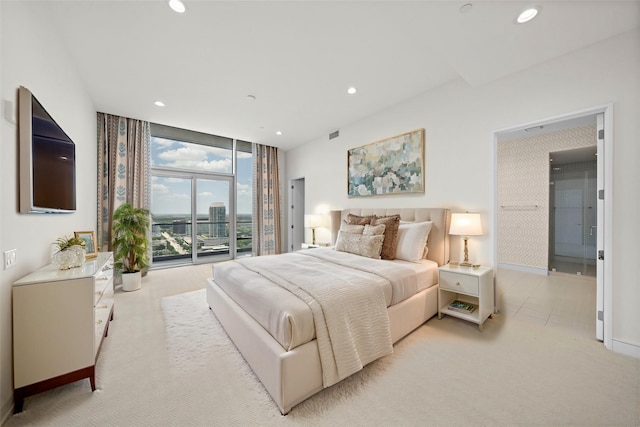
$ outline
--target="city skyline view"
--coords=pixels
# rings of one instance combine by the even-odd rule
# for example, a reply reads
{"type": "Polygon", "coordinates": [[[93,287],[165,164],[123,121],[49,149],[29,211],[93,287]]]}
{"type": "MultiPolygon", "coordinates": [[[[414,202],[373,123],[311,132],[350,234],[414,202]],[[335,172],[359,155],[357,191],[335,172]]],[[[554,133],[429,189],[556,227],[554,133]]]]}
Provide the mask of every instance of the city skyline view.
{"type": "MultiPolygon", "coordinates": [[[[193,171],[197,173],[215,173],[232,174],[232,149],[222,148],[171,140],[151,136],[152,167],[159,167],[193,171]]],[[[175,214],[190,213],[192,208],[191,197],[191,181],[188,177],[189,173],[185,173],[185,178],[170,176],[161,176],[154,174],[152,178],[152,213],[157,214],[175,214]]],[[[196,202],[197,214],[208,214],[209,204],[219,202],[224,203],[228,211],[230,183],[224,175],[220,180],[208,179],[197,179],[196,186],[196,202]]],[[[237,151],[237,190],[236,201],[238,214],[247,214],[252,212],[252,153],[237,151]]]]}

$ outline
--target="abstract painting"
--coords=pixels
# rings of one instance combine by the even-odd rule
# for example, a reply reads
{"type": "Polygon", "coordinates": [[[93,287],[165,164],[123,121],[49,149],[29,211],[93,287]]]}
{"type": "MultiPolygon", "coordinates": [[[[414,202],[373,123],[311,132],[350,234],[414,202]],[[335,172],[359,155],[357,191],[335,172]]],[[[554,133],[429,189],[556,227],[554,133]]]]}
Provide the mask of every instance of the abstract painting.
{"type": "Polygon", "coordinates": [[[348,150],[348,197],[356,197],[409,193],[424,193],[424,129],[419,129],[410,132],[348,150]]]}

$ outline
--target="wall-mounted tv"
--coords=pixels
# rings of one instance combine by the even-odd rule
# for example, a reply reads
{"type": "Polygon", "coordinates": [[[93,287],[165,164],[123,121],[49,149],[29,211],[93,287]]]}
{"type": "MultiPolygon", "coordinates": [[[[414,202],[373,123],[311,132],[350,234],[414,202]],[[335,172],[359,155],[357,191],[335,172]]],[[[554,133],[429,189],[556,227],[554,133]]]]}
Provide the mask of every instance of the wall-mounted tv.
{"type": "Polygon", "coordinates": [[[73,213],[76,209],[76,181],[75,144],[48,113],[28,89],[20,86],[18,100],[19,104],[20,190],[20,213],[73,213]]]}

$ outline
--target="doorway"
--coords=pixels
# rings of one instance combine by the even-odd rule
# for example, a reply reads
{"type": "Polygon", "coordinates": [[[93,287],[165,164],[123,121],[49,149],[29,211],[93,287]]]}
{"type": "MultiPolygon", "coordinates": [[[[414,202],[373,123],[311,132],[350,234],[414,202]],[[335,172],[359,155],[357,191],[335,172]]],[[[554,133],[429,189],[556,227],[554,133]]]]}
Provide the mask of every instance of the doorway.
{"type": "Polygon", "coordinates": [[[304,232],[305,194],[305,177],[291,180],[290,185],[290,222],[289,245],[289,251],[293,251],[301,249],[305,237],[304,232]]]}
{"type": "MultiPolygon", "coordinates": [[[[523,135],[532,130],[551,130],[557,126],[565,126],[569,123],[585,119],[596,120],[596,134],[594,138],[597,142],[597,225],[594,230],[596,237],[596,304],[592,312],[595,319],[595,338],[604,342],[606,348],[611,349],[613,344],[612,337],[612,272],[609,262],[613,257],[612,232],[612,211],[613,207],[612,190],[612,178],[613,140],[611,130],[613,126],[612,104],[587,110],[512,127],[494,132],[494,160],[496,165],[494,178],[495,188],[495,207],[494,224],[497,235],[493,252],[499,268],[508,273],[509,269],[540,274],[548,274],[548,252],[538,268],[521,267],[512,265],[500,259],[501,230],[500,226],[502,210],[507,211],[500,203],[499,179],[501,175],[498,158],[500,140],[506,136],[512,136],[517,133],[523,135]]],[[[531,223],[524,221],[519,229],[530,230],[531,223]]],[[[536,204],[529,205],[527,200],[526,208],[534,211],[540,207],[536,204]]],[[[545,245],[549,244],[547,235],[548,229],[544,229],[545,245]]],[[[509,239],[515,245],[519,244],[517,239],[509,239]]],[[[548,162],[544,172],[549,176],[548,162]]],[[[542,201],[545,205],[550,201],[547,193],[547,199],[542,201]]],[[[549,214],[546,208],[543,212],[547,215],[547,223],[549,214]]],[[[526,161],[520,165],[529,166],[526,161]]]]}
{"type": "Polygon", "coordinates": [[[597,248],[597,146],[554,152],[549,154],[549,254],[548,267],[550,271],[596,277],[597,248]]]}

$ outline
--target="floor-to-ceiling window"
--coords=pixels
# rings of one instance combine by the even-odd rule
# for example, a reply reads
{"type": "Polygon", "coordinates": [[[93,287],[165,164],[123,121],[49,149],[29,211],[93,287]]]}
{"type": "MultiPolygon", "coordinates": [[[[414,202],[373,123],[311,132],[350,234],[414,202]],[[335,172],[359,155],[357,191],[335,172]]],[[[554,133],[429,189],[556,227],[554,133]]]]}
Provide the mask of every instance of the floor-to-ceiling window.
{"type": "Polygon", "coordinates": [[[151,130],[152,176],[152,227],[153,267],[224,260],[251,253],[252,231],[252,143],[159,125],[152,124],[151,130]]]}

